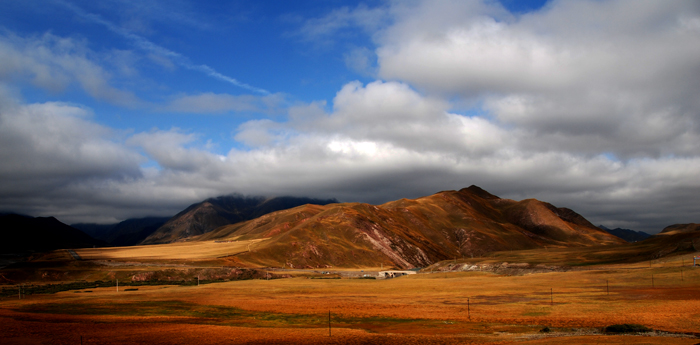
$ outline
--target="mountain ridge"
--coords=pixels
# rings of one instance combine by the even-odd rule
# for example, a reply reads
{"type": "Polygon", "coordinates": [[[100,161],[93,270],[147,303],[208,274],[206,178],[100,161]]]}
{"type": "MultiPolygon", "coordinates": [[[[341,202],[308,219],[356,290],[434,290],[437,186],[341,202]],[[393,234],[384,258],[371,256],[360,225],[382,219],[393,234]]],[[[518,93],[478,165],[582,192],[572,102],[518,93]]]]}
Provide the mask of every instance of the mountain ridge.
{"type": "Polygon", "coordinates": [[[674,224],[666,227],[657,235],[670,235],[684,233],[691,233],[700,232],[700,224],[694,223],[689,223],[685,224],[674,224]]]}
{"type": "Polygon", "coordinates": [[[106,242],[95,239],[83,232],[61,222],[54,217],[34,217],[15,214],[0,215],[0,235],[3,239],[0,243],[0,253],[14,253],[23,252],[44,251],[57,249],[91,247],[96,246],[105,246],[106,242]]]}
{"type": "Polygon", "coordinates": [[[582,216],[570,209],[557,207],[534,199],[519,201],[498,198],[475,185],[457,191],[444,191],[418,199],[401,199],[380,205],[356,203],[340,203],[323,206],[307,205],[271,213],[256,219],[223,226],[191,240],[231,239],[235,240],[266,239],[249,252],[231,258],[233,262],[272,266],[305,267],[383,265],[404,268],[423,267],[438,261],[465,256],[479,256],[501,250],[531,249],[545,246],[560,247],[624,243],[620,239],[594,226],[582,216]]]}
{"type": "Polygon", "coordinates": [[[305,204],[322,204],[337,203],[336,199],[316,199],[305,197],[294,197],[288,196],[267,198],[258,196],[245,196],[235,194],[210,198],[198,203],[192,204],[171,218],[155,231],[143,240],[139,244],[161,244],[184,240],[190,237],[203,234],[221,226],[248,220],[256,218],[268,213],[305,204]]]}
{"type": "Polygon", "coordinates": [[[621,238],[626,241],[632,243],[645,240],[652,236],[652,235],[645,232],[628,229],[624,229],[620,228],[610,229],[600,224],[598,227],[616,236],[621,238]]]}

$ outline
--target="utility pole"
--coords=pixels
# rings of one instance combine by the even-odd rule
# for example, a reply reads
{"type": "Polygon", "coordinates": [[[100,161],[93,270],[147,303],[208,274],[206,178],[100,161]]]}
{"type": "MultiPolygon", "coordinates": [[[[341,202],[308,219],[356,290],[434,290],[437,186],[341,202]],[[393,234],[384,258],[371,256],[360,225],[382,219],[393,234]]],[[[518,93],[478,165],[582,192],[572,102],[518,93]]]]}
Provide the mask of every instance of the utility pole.
{"type": "Polygon", "coordinates": [[[550,295],[551,301],[551,305],[553,305],[553,290],[554,289],[550,288],[550,295]]]}
{"type": "Polygon", "coordinates": [[[468,297],[468,315],[469,321],[471,320],[470,317],[470,300],[468,297]]]}
{"type": "Polygon", "coordinates": [[[119,291],[118,288],[118,279],[116,279],[116,291],[118,292],[119,291]]]}

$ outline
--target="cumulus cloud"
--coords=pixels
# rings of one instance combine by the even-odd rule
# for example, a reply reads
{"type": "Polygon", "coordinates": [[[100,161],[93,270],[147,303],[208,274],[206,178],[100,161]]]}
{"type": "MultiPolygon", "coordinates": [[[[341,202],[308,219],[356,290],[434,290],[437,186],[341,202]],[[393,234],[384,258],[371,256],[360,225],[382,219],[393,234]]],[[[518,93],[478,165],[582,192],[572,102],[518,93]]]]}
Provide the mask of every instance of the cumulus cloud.
{"type": "Polygon", "coordinates": [[[53,102],[30,104],[18,104],[4,95],[0,95],[1,140],[4,180],[14,176],[31,177],[36,174],[40,180],[50,175],[56,177],[77,178],[85,174],[98,176],[137,175],[140,157],[124,149],[117,143],[108,138],[117,136],[111,129],[96,124],[90,120],[91,112],[87,109],[73,105],[53,102]]]}
{"type": "Polygon", "coordinates": [[[242,125],[236,138],[268,137],[267,143],[288,144],[304,136],[317,136],[331,139],[337,143],[342,137],[351,141],[384,143],[398,147],[419,151],[434,152],[441,154],[483,154],[497,150],[502,143],[506,142],[505,132],[482,118],[469,117],[448,113],[449,104],[443,100],[422,96],[403,83],[377,81],[364,86],[358,82],[348,83],[339,91],[333,101],[332,114],[327,114],[316,104],[293,109],[291,120],[285,124],[268,121],[253,121],[242,125]]]}
{"type": "Polygon", "coordinates": [[[674,155],[689,156],[698,151],[700,105],[694,93],[700,86],[700,79],[695,77],[700,69],[700,38],[693,23],[700,15],[698,3],[683,1],[665,2],[620,0],[616,1],[556,1],[538,12],[516,17],[505,15],[496,4],[476,2],[460,6],[447,2],[429,3],[402,7],[398,23],[382,34],[377,51],[380,77],[402,80],[430,93],[461,97],[483,102],[484,109],[505,126],[515,126],[528,133],[524,145],[543,150],[561,149],[587,154],[610,152],[622,158],[674,155]]]}
{"type": "Polygon", "coordinates": [[[196,139],[195,135],[183,133],[177,129],[166,131],[158,130],[147,132],[134,134],[125,142],[130,145],[142,148],[146,154],[163,168],[174,171],[183,171],[187,172],[206,171],[211,174],[212,163],[218,160],[216,156],[203,150],[195,148],[187,148],[186,145],[192,142],[196,139]]]}
{"type": "Polygon", "coordinates": [[[79,41],[69,38],[61,38],[48,33],[38,37],[23,38],[7,32],[1,32],[0,37],[0,80],[9,81],[28,78],[35,85],[53,92],[59,92],[64,90],[74,83],[78,85],[87,93],[97,99],[123,106],[131,107],[142,102],[133,93],[116,88],[110,85],[111,75],[90,57],[93,53],[86,47],[84,42],[79,41]]]}
{"type": "Polygon", "coordinates": [[[0,83],[0,161],[0,210],[18,212],[38,216],[56,216],[66,222],[89,221],[101,222],[122,220],[129,217],[156,215],[172,215],[188,204],[210,196],[234,192],[220,180],[225,172],[224,157],[213,154],[196,144],[197,136],[177,129],[143,132],[129,135],[95,123],[90,109],[72,104],[52,102],[27,104],[16,101],[16,94],[0,83]]]}
{"type": "MultiPolygon", "coordinates": [[[[58,191],[86,181],[123,180],[138,178],[141,174],[139,166],[144,160],[142,156],[123,147],[116,139],[118,135],[108,128],[96,124],[90,120],[91,112],[84,108],[73,105],[53,102],[30,104],[17,103],[7,92],[0,92],[0,159],[3,163],[0,167],[0,178],[3,182],[0,186],[1,203],[0,208],[11,209],[29,205],[28,199],[54,197],[58,191]]],[[[58,199],[51,202],[58,203],[58,199]]]]}

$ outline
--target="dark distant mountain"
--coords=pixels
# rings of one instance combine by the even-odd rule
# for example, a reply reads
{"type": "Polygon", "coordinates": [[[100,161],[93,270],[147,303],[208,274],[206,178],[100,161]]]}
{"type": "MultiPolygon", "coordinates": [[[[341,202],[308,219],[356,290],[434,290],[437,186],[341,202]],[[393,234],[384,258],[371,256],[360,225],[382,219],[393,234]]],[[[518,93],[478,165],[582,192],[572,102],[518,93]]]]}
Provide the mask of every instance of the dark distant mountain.
{"type": "Polygon", "coordinates": [[[14,214],[0,215],[0,235],[2,239],[0,242],[0,253],[14,253],[34,251],[45,251],[64,248],[80,248],[107,245],[104,241],[96,240],[85,233],[77,229],[60,222],[56,218],[50,217],[38,217],[36,218],[14,214]]]}
{"type": "Polygon", "coordinates": [[[147,218],[133,219],[129,219],[117,224],[104,239],[106,241],[113,246],[130,246],[138,244],[156,231],[168,221],[172,217],[145,217],[147,218]]]}
{"type": "Polygon", "coordinates": [[[222,226],[236,223],[256,218],[271,212],[282,210],[307,204],[325,205],[338,202],[334,199],[325,200],[300,197],[277,197],[273,198],[255,197],[246,197],[238,195],[230,195],[211,198],[199,203],[193,204],[169,220],[162,226],[140,243],[147,244],[169,243],[193,236],[204,234],[222,226]]]}
{"type": "Polygon", "coordinates": [[[109,224],[97,224],[85,223],[71,224],[71,226],[85,232],[95,238],[106,241],[111,246],[130,246],[135,245],[142,241],[167,222],[172,217],[146,217],[140,218],[128,219],[119,223],[109,224]]]}
{"type": "Polygon", "coordinates": [[[103,237],[107,236],[118,223],[106,224],[84,223],[77,223],[73,224],[70,224],[70,226],[77,229],[82,231],[92,237],[96,239],[100,239],[104,240],[103,237]]]}
{"type": "Polygon", "coordinates": [[[624,240],[631,243],[641,241],[653,236],[649,234],[641,231],[636,231],[628,229],[624,229],[620,228],[610,229],[602,225],[598,227],[609,233],[623,239],[624,240]]]}

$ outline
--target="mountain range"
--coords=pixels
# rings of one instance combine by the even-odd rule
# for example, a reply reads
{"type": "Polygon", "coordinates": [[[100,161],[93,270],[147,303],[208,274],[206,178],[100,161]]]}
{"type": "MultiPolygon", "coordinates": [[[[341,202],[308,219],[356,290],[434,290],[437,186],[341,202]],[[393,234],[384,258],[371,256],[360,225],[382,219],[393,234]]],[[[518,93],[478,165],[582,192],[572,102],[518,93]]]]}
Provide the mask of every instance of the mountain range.
{"type": "Polygon", "coordinates": [[[111,246],[130,246],[138,244],[168,221],[172,217],[146,217],[142,218],[129,219],[115,224],[94,224],[86,223],[71,224],[71,226],[84,232],[97,239],[103,240],[111,246]]]}
{"type": "Polygon", "coordinates": [[[79,248],[108,245],[105,241],[97,240],[79,230],[62,223],[53,217],[33,217],[15,214],[2,214],[0,217],[0,235],[2,239],[0,242],[0,253],[18,253],[38,251],[45,251],[64,248],[79,248]]]}
{"type": "Polygon", "coordinates": [[[269,198],[258,196],[243,196],[234,194],[212,198],[191,205],[173,217],[151,217],[128,219],[119,223],[111,224],[77,223],[70,225],[97,239],[103,240],[111,246],[129,246],[143,244],[160,244],[185,240],[192,236],[200,235],[221,226],[255,218],[270,212],[286,209],[309,203],[322,205],[338,202],[334,199],[318,199],[286,196],[269,198]]]}
{"type": "Polygon", "coordinates": [[[624,229],[620,228],[610,229],[602,225],[598,227],[616,236],[621,238],[630,243],[641,241],[646,239],[652,236],[652,235],[645,232],[628,229],[624,229]]]}
{"type": "Polygon", "coordinates": [[[288,267],[363,266],[387,265],[403,268],[424,267],[441,260],[487,255],[495,251],[555,247],[584,246],[625,243],[623,240],[596,227],[579,214],[567,208],[558,208],[548,203],[532,199],[517,201],[499,198],[476,186],[456,191],[446,191],[413,200],[403,199],[375,206],[361,203],[338,203],[326,205],[305,205],[281,211],[273,212],[255,219],[222,226],[210,232],[190,239],[195,241],[210,240],[240,240],[263,239],[251,251],[229,258],[237,265],[282,266],[288,267]]]}
{"type": "MultiPolygon", "coordinates": [[[[413,200],[402,199],[379,205],[359,203],[339,203],[333,199],[329,200],[289,197],[268,198],[233,195],[211,198],[190,206],[173,217],[152,217],[133,219],[110,225],[75,224],[75,228],[64,224],[52,217],[36,218],[14,214],[0,214],[0,253],[25,253],[65,248],[169,243],[183,241],[226,241],[255,240],[247,252],[220,258],[235,266],[265,266],[290,268],[392,266],[402,268],[423,267],[439,261],[457,258],[486,256],[496,251],[559,247],[578,247],[617,244],[640,240],[648,234],[627,229],[608,229],[602,226],[596,227],[575,211],[534,199],[518,201],[500,198],[476,186],[472,186],[458,191],[445,191],[413,200]]],[[[637,257],[658,257],[679,251],[698,248],[697,239],[700,235],[700,223],[670,225],[657,235],[634,244],[631,255],[637,257]]]]}
{"type": "Polygon", "coordinates": [[[237,195],[229,195],[206,199],[201,202],[191,205],[170,219],[143,240],[139,244],[158,244],[176,242],[209,232],[221,226],[257,218],[271,212],[282,210],[306,204],[324,205],[338,202],[334,199],[325,200],[291,196],[269,198],[261,197],[248,197],[237,195]]]}

